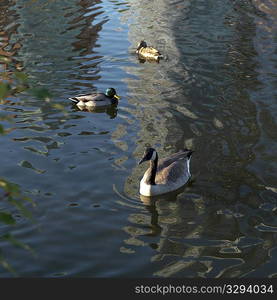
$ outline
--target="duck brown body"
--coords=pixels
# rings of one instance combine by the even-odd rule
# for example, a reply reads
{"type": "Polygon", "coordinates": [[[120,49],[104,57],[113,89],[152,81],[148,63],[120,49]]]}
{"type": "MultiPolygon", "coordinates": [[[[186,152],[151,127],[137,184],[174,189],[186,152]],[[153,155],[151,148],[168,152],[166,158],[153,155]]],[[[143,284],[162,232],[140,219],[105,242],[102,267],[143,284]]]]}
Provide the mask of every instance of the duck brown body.
{"type": "Polygon", "coordinates": [[[148,60],[154,60],[158,61],[159,59],[163,57],[161,53],[156,49],[153,47],[147,46],[147,44],[145,41],[141,41],[138,45],[136,52],[140,58],[148,60]]]}

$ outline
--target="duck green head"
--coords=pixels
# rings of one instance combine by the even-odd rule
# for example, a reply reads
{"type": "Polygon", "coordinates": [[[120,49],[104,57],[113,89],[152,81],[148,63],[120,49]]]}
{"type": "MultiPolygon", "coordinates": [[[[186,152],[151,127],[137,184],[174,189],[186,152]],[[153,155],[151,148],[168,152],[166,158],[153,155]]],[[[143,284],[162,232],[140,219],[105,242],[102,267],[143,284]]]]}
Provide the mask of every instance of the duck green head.
{"type": "Polygon", "coordinates": [[[110,98],[114,98],[119,99],[119,96],[116,95],[116,90],[113,88],[107,88],[105,92],[105,95],[110,98]]]}

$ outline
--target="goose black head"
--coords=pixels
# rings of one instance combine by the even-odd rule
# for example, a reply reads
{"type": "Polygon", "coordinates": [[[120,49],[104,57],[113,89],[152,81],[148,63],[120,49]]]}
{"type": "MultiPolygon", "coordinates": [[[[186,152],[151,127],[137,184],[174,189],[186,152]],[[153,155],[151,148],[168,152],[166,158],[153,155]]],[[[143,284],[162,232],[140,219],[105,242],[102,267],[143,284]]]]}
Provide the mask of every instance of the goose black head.
{"type": "Polygon", "coordinates": [[[186,153],[188,159],[190,159],[192,155],[192,153],[196,152],[194,150],[190,150],[185,148],[184,151],[188,153],[186,153]]]}
{"type": "Polygon", "coordinates": [[[142,159],[140,160],[138,164],[140,164],[146,161],[150,160],[154,161],[157,157],[157,153],[155,149],[150,147],[149,147],[145,149],[142,159]]]}

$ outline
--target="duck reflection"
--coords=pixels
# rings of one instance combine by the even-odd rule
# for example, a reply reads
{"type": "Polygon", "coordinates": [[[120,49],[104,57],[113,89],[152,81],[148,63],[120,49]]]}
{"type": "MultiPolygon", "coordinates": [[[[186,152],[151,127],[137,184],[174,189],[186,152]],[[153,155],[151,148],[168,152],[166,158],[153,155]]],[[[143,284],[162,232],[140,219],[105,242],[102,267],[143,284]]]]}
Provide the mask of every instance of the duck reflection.
{"type": "Polygon", "coordinates": [[[72,110],[75,111],[81,111],[93,113],[105,113],[112,119],[116,118],[117,116],[118,109],[116,104],[105,107],[77,107],[76,105],[72,105],[72,110]]]}
{"type": "Polygon", "coordinates": [[[138,55],[138,59],[139,63],[143,63],[142,64],[146,62],[146,61],[150,63],[158,64],[160,61],[159,57],[158,59],[148,58],[146,59],[138,55]]]}

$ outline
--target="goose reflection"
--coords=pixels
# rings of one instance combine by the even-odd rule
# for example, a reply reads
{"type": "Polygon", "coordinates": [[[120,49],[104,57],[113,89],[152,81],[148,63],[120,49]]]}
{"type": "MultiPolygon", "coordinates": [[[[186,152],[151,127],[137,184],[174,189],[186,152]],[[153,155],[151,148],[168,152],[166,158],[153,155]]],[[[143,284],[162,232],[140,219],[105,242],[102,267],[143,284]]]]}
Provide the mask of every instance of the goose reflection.
{"type": "Polygon", "coordinates": [[[158,206],[159,208],[159,203],[162,202],[168,202],[168,203],[176,201],[179,194],[180,194],[184,191],[186,187],[184,186],[177,190],[161,195],[154,196],[148,197],[150,196],[144,196],[140,194],[140,199],[141,201],[144,205],[151,215],[151,231],[145,235],[148,236],[160,236],[161,233],[163,228],[159,225],[159,213],[157,207],[158,206]]]}

